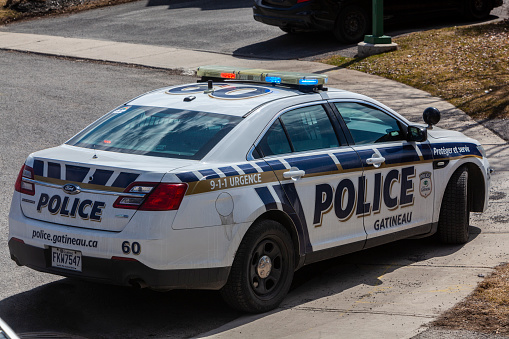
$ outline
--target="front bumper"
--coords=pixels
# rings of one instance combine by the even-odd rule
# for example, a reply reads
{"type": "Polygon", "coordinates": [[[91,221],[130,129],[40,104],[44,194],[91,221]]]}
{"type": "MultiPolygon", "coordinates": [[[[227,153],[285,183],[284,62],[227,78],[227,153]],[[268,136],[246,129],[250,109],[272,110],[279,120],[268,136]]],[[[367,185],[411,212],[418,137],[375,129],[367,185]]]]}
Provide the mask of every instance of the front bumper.
{"type": "Polygon", "coordinates": [[[78,272],[54,267],[51,266],[51,252],[50,248],[45,249],[29,245],[15,238],[11,238],[8,244],[11,257],[18,265],[27,266],[38,271],[69,277],[98,282],[118,285],[142,287],[148,287],[156,289],[209,289],[216,290],[221,288],[226,282],[231,267],[222,267],[191,269],[159,270],[151,268],[135,260],[123,260],[98,258],[86,256],[82,256],[82,272],[78,272]]]}

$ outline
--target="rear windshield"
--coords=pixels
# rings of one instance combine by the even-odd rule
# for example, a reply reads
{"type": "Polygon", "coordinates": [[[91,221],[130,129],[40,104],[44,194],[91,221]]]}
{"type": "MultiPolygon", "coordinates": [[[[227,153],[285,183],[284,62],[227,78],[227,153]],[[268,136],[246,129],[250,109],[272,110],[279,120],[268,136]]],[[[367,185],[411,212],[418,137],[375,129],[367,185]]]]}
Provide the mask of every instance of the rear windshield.
{"type": "Polygon", "coordinates": [[[125,106],[115,110],[87,128],[66,143],[73,146],[133,154],[137,154],[162,157],[199,160],[208,153],[226,134],[243,119],[239,117],[220,114],[167,108],[138,106],[125,106]]]}

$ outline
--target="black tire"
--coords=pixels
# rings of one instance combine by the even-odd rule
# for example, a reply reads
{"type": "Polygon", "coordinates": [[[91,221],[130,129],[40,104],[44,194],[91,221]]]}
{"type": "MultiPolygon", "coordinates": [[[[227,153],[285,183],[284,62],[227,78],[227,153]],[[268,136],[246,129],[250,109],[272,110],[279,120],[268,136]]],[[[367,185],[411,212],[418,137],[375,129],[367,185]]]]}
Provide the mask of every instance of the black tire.
{"type": "Polygon", "coordinates": [[[464,165],[454,172],[447,185],[442,202],[439,219],[438,230],[437,232],[440,242],[450,244],[463,244],[467,242],[469,237],[469,218],[470,214],[468,200],[468,169],[464,165]]]}
{"type": "Polygon", "coordinates": [[[340,42],[348,44],[355,43],[362,41],[370,26],[369,23],[369,17],[367,13],[363,8],[354,5],[346,7],[340,12],[336,20],[333,32],[335,36],[340,42]]]}
{"type": "Polygon", "coordinates": [[[473,19],[484,19],[488,17],[493,7],[491,0],[466,0],[466,17],[473,19]]]}
{"type": "Polygon", "coordinates": [[[294,252],[291,238],[287,230],[280,224],[271,220],[261,220],[252,225],[244,237],[235,256],[227,283],[221,290],[222,297],[230,306],[238,310],[253,313],[267,312],[277,307],[285,297],[290,287],[293,277],[295,266],[294,252]],[[263,259],[270,258],[271,268],[264,272],[260,266],[263,259]]]}

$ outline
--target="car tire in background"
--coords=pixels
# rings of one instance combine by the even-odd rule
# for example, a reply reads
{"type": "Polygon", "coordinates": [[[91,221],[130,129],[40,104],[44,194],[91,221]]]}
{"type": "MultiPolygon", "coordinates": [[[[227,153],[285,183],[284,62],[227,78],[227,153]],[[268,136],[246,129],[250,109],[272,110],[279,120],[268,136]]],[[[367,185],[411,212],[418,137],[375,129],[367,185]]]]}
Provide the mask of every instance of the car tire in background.
{"type": "Polygon", "coordinates": [[[254,223],[246,234],[239,247],[232,265],[228,281],[221,291],[223,298],[229,305],[238,310],[255,313],[265,312],[276,308],[282,301],[288,292],[293,278],[295,266],[294,251],[291,238],[287,230],[279,223],[272,220],[261,220],[254,223]]]}
{"type": "Polygon", "coordinates": [[[468,201],[468,167],[462,166],[454,172],[447,185],[443,198],[439,218],[438,231],[437,231],[439,239],[442,243],[453,244],[463,244],[467,242],[469,237],[469,214],[470,216],[468,201]]]}
{"type": "Polygon", "coordinates": [[[493,7],[491,0],[466,0],[466,13],[465,13],[468,18],[475,19],[484,19],[488,17],[493,7]]]}
{"type": "Polygon", "coordinates": [[[363,40],[365,34],[367,34],[370,26],[369,22],[370,22],[368,13],[362,7],[354,5],[350,5],[341,10],[337,18],[336,19],[333,31],[334,35],[340,42],[348,44],[355,43],[363,40]]]}

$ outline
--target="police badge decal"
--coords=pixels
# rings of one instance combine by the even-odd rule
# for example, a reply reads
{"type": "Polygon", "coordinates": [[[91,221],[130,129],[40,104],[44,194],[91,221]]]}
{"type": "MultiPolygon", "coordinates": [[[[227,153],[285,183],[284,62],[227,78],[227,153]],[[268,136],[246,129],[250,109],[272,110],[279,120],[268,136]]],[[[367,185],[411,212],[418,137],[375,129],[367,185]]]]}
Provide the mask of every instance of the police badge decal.
{"type": "Polygon", "coordinates": [[[426,198],[430,195],[432,191],[432,187],[431,172],[427,171],[428,172],[424,172],[419,175],[420,181],[419,189],[420,195],[426,198]]]}

